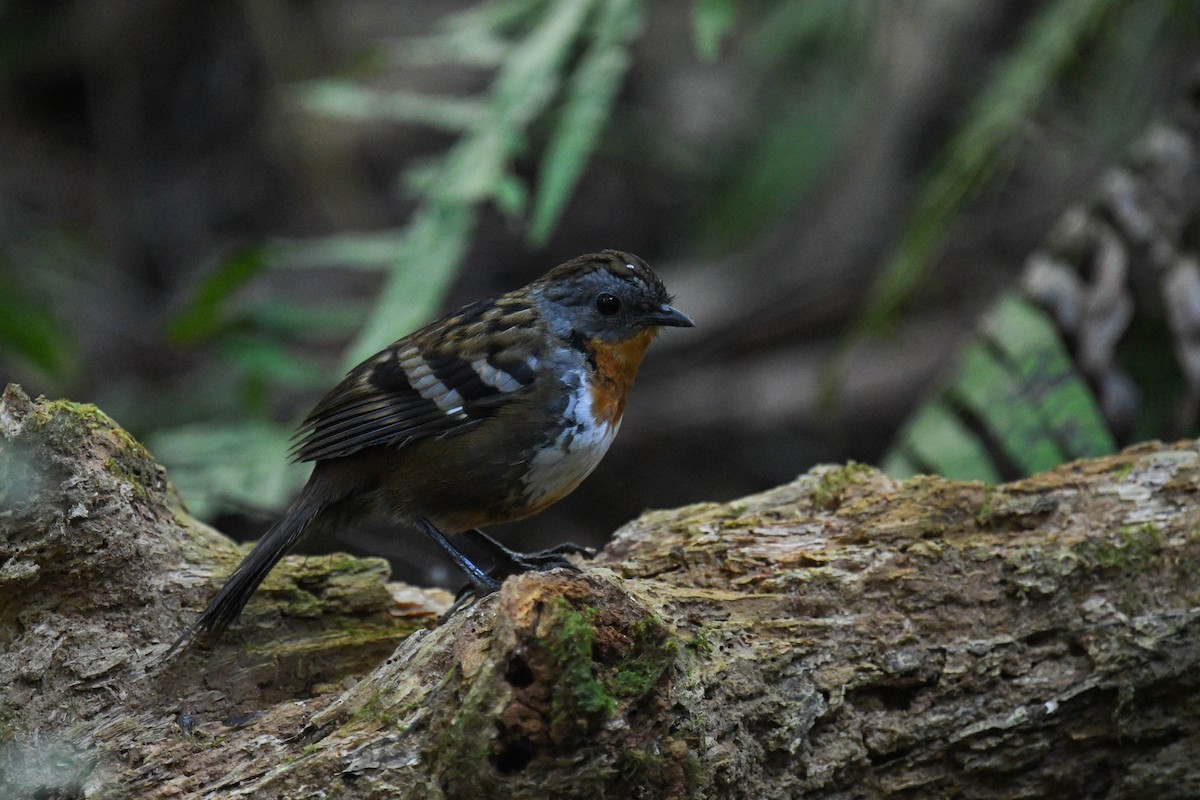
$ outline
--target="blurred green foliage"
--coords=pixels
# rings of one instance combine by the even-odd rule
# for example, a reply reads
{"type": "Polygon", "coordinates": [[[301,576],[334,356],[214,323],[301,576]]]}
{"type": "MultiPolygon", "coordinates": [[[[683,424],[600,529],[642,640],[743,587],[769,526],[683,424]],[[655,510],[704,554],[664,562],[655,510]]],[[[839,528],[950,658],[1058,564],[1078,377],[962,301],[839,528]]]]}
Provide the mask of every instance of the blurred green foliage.
{"type": "Polygon", "coordinates": [[[695,47],[700,57],[707,61],[715,61],[719,54],[721,40],[730,32],[734,25],[736,17],[736,5],[734,0],[696,0],[693,19],[694,23],[695,47]]]}
{"type": "Polygon", "coordinates": [[[1085,380],[1076,370],[1070,355],[1045,311],[1010,291],[985,318],[977,337],[964,349],[944,386],[913,415],[901,432],[882,466],[885,471],[897,477],[930,472],[957,479],[999,482],[1003,475],[1017,476],[1031,474],[1077,458],[1094,457],[1113,452],[1117,446],[1085,380]]]}
{"type": "Polygon", "coordinates": [[[307,478],[309,470],[306,465],[287,463],[283,456],[288,450],[290,437],[287,430],[269,422],[254,420],[232,420],[228,424],[200,423],[172,428],[154,434],[149,443],[157,459],[169,466],[171,478],[193,514],[203,519],[211,519],[223,512],[234,510],[256,514],[265,510],[285,507],[307,478]]]}
{"type": "MultiPolygon", "coordinates": [[[[1196,32],[1197,5],[1175,0],[1136,3],[1129,0],[1061,0],[1044,6],[974,100],[956,134],[934,162],[902,238],[875,283],[859,325],[848,333],[843,358],[857,340],[889,331],[907,300],[922,286],[954,224],[970,200],[1002,176],[1016,142],[1065,75],[1087,75],[1084,114],[1095,136],[1115,146],[1145,125],[1150,98],[1140,77],[1168,55],[1163,45],[1174,26],[1187,26],[1196,32]]],[[[1119,440],[1098,407],[1098,400],[1046,313],[1011,291],[1003,296],[956,360],[953,370],[901,429],[884,460],[883,469],[898,477],[931,472],[955,478],[994,481],[1027,475],[1066,461],[1114,452],[1119,440]]],[[[1132,431],[1121,432],[1123,442],[1195,434],[1195,423],[1180,432],[1177,410],[1186,390],[1160,303],[1138,307],[1118,350],[1119,364],[1131,378],[1137,404],[1132,431]]],[[[1131,276],[1131,283],[1149,285],[1161,278],[1147,273],[1131,276]]]]}
{"type": "MultiPolygon", "coordinates": [[[[822,180],[828,178],[867,119],[870,103],[879,90],[882,77],[871,51],[902,5],[879,0],[810,0],[806,2],[768,2],[746,24],[737,55],[744,61],[757,115],[742,127],[745,139],[732,158],[717,159],[718,169],[692,226],[694,236],[704,248],[720,251],[744,246],[780,223],[822,180]]],[[[699,2],[697,9],[697,46],[702,56],[715,56],[718,38],[727,34],[734,21],[732,4],[699,2]]]]}
{"type": "Polygon", "coordinates": [[[47,305],[32,298],[9,278],[0,284],[0,340],[11,355],[23,360],[31,367],[47,376],[58,377],[63,376],[72,357],[73,347],[65,328],[47,305]]]}
{"type": "Polygon", "coordinates": [[[199,285],[186,309],[176,315],[168,326],[168,336],[179,344],[188,345],[210,339],[238,324],[231,316],[230,302],[236,291],[264,270],[266,266],[262,248],[255,247],[237,254],[226,260],[199,285]]]}
{"type": "MultiPolygon", "coordinates": [[[[1065,72],[1081,67],[1088,54],[1086,47],[1102,31],[1114,32],[1103,24],[1125,7],[1169,6],[1164,2],[1134,3],[1130,0],[1060,0],[1045,5],[1026,27],[1014,49],[996,64],[990,79],[975,96],[954,136],[935,160],[920,191],[908,225],[893,254],[874,284],[860,325],[868,331],[877,332],[889,329],[902,305],[918,287],[954,223],[969,201],[999,177],[1010,160],[1012,148],[1065,72]]],[[[1160,24],[1165,23],[1165,15],[1160,14],[1160,24]]]]}
{"type": "MultiPolygon", "coordinates": [[[[865,339],[887,335],[893,328],[902,310],[928,279],[946,241],[972,200],[1004,179],[1017,146],[1047,102],[1069,77],[1082,82],[1090,133],[1111,146],[1128,139],[1144,122],[1153,99],[1141,83],[1146,61],[1164,57],[1164,45],[1172,25],[1196,25],[1195,5],[1177,0],[1056,0],[1044,3],[1023,28],[1012,48],[993,62],[987,82],[978,89],[944,148],[933,158],[915,198],[909,218],[891,254],[875,278],[858,321],[850,327],[822,379],[823,408],[834,407],[849,356],[865,339]]],[[[1052,350],[1056,343],[1047,339],[1045,346],[1052,350]]]]}
{"type": "Polygon", "coordinates": [[[66,286],[77,281],[77,276],[86,269],[90,253],[86,242],[64,230],[35,227],[11,232],[7,241],[0,241],[0,355],[7,355],[53,386],[65,382],[78,366],[78,348],[64,309],[57,307],[55,300],[66,286]]]}

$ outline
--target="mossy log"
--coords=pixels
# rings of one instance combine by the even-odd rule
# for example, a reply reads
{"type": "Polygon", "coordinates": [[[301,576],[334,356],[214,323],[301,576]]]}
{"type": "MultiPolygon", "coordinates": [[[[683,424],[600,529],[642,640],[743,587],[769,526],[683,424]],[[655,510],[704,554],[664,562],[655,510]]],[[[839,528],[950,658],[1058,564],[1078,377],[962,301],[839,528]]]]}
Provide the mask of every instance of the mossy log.
{"type": "Polygon", "coordinates": [[[345,557],[288,558],[224,640],[164,661],[161,654],[239,557],[238,547],[186,515],[152,456],[94,407],[31,400],[11,386],[0,409],[0,797],[505,798],[1200,797],[1200,601],[1200,453],[1195,442],[1144,445],[1106,459],[1075,463],[1001,488],[922,477],[898,483],[862,465],[817,468],[787,486],[737,501],[649,513],[625,527],[581,574],[558,572],[511,577],[499,592],[435,627],[445,594],[387,585],[383,562],[345,557]]]}

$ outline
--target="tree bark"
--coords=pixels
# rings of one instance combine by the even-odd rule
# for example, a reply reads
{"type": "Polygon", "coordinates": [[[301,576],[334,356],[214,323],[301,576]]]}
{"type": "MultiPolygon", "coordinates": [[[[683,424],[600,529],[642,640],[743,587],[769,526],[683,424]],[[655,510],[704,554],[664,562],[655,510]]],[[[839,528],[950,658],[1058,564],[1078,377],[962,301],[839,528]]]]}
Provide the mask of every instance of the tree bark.
{"type": "Polygon", "coordinates": [[[287,559],[226,639],[163,662],[160,656],[238,559],[237,546],[186,516],[151,456],[95,408],[28,398],[12,386],[0,402],[0,756],[2,797],[507,798],[1200,797],[1200,605],[1198,601],[1200,452],[1195,442],[1145,445],[997,488],[925,477],[898,482],[860,465],[817,468],[790,484],[743,500],[649,513],[626,526],[580,575],[560,571],[511,577],[499,592],[434,628],[445,594],[385,584],[382,563],[346,557],[287,559]]]}

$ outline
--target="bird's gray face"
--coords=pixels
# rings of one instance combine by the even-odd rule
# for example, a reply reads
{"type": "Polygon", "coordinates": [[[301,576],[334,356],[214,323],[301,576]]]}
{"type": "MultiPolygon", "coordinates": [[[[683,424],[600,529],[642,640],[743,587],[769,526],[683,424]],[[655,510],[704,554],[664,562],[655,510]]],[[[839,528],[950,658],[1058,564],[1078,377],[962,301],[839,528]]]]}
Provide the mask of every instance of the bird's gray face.
{"type": "Polygon", "coordinates": [[[694,327],[691,319],[670,305],[670,298],[662,284],[644,264],[631,262],[613,267],[599,267],[575,276],[569,281],[544,288],[538,300],[548,306],[546,317],[551,320],[555,333],[566,338],[574,335],[610,343],[623,341],[648,328],[659,327],[694,327]]]}

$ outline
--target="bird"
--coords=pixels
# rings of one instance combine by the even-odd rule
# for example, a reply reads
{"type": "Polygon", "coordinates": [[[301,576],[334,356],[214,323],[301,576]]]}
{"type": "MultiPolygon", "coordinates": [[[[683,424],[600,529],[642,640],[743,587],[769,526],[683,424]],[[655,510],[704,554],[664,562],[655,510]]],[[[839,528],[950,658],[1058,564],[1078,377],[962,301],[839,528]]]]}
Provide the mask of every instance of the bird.
{"type": "Polygon", "coordinates": [[[367,522],[386,522],[400,534],[423,533],[443,550],[470,582],[459,595],[479,598],[498,590],[503,577],[520,572],[574,566],[566,555],[588,551],[570,543],[532,554],[511,550],[480,530],[485,526],[516,521],[534,515],[570,494],[597,467],[619,430],[632,384],[649,345],[662,327],[695,327],[691,318],[675,308],[661,280],[641,258],[623,251],[605,250],[568,260],[522,288],[469,304],[409,334],[357,365],[312,409],[297,431],[292,460],[315,464],[306,485],[167,652],[168,656],[183,644],[218,635],[234,621],[271,569],[302,539],[320,530],[337,530],[367,522]],[[486,548],[498,562],[490,571],[482,570],[450,541],[459,535],[486,548]]]}

